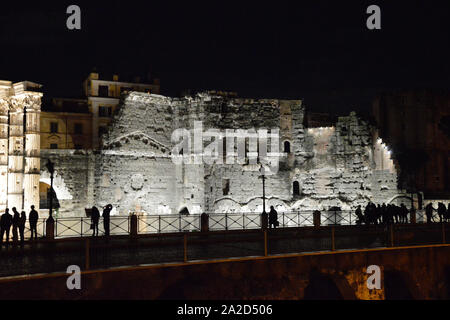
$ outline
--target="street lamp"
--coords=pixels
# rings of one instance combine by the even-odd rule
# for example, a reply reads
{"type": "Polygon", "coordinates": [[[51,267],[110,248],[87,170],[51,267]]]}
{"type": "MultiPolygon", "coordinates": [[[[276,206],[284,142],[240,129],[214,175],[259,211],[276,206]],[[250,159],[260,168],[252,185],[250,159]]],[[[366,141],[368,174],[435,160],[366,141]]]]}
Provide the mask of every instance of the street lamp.
{"type": "Polygon", "coordinates": [[[54,169],[54,165],[51,161],[50,159],[49,159],[46,165],[46,167],[50,174],[51,183],[50,194],[50,201],[49,216],[48,220],[49,222],[53,222],[54,220],[52,216],[53,197],[53,185],[54,169]]]}
{"type": "Polygon", "coordinates": [[[263,184],[263,210],[261,218],[261,226],[264,231],[267,227],[268,221],[268,214],[266,213],[265,206],[265,168],[262,164],[261,166],[260,173],[261,173],[261,177],[263,184]]]}
{"type": "Polygon", "coordinates": [[[263,214],[267,213],[266,212],[265,207],[265,178],[266,180],[265,175],[265,170],[264,166],[261,166],[261,171],[263,186],[263,214]]]}

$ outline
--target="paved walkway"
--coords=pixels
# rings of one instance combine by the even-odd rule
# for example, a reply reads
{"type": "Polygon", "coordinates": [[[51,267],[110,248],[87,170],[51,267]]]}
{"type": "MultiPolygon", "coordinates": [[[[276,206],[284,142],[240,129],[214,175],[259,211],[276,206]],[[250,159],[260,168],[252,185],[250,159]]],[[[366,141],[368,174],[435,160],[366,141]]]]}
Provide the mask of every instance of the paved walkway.
{"type": "MultiPolygon", "coordinates": [[[[52,241],[39,240],[34,242],[27,242],[22,246],[4,245],[0,249],[0,277],[29,274],[57,272],[65,272],[69,265],[78,265],[82,270],[134,265],[202,260],[221,259],[235,257],[263,256],[265,252],[264,233],[260,230],[226,231],[205,233],[195,232],[188,233],[149,235],[133,239],[128,236],[100,237],[64,239],[52,241]]],[[[268,230],[267,237],[267,251],[268,255],[308,252],[385,247],[442,243],[442,224],[432,225],[413,225],[395,226],[391,233],[390,227],[380,226],[348,226],[312,228],[291,228],[268,230]]],[[[450,239],[450,227],[446,225],[448,232],[450,239]]]]}

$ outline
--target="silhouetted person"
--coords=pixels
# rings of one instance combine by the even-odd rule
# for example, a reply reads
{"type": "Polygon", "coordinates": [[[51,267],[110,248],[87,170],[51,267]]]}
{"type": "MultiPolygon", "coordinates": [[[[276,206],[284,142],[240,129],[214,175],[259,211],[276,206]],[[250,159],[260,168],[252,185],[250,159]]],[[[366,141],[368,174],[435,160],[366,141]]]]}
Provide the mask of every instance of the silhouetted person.
{"type": "Polygon", "coordinates": [[[13,229],[12,230],[12,237],[14,243],[18,242],[18,229],[20,217],[20,215],[16,208],[14,206],[12,209],[13,213],[12,224],[13,229]]]}
{"type": "Polygon", "coordinates": [[[425,208],[426,217],[427,219],[427,223],[429,223],[433,222],[433,211],[434,209],[431,203],[429,203],[425,208]]]}
{"type": "Polygon", "coordinates": [[[24,242],[24,234],[26,219],[26,215],[25,211],[22,211],[19,219],[18,228],[19,230],[21,244],[22,243],[24,242]]]}
{"type": "Polygon", "coordinates": [[[278,216],[277,212],[274,208],[273,206],[270,207],[269,218],[269,225],[270,229],[273,225],[273,228],[275,228],[277,227],[279,223],[278,222],[278,216]]]}
{"type": "Polygon", "coordinates": [[[356,208],[355,213],[358,219],[356,222],[357,225],[358,223],[358,225],[363,223],[364,221],[364,217],[362,213],[361,206],[362,205],[358,205],[357,210],[356,208]]]}
{"type": "Polygon", "coordinates": [[[445,205],[441,202],[439,202],[438,205],[438,212],[440,223],[442,223],[443,219],[444,217],[445,219],[446,213],[446,209],[445,205]]]}
{"type": "Polygon", "coordinates": [[[104,207],[103,206],[103,211],[102,215],[103,219],[104,231],[105,236],[109,236],[110,232],[110,213],[112,209],[113,208],[111,204],[109,204],[104,207]]]}
{"type": "Polygon", "coordinates": [[[93,229],[93,233],[92,236],[98,235],[98,226],[100,217],[100,213],[97,207],[93,206],[92,208],[91,219],[91,228],[93,229]]]}
{"type": "Polygon", "coordinates": [[[29,220],[31,235],[31,240],[33,239],[33,235],[34,233],[34,238],[37,239],[37,224],[39,217],[38,213],[35,209],[35,207],[33,204],[31,207],[31,210],[29,214],[29,220]]]}
{"type": "Polygon", "coordinates": [[[381,207],[381,211],[382,221],[383,224],[387,224],[388,223],[387,219],[388,221],[387,214],[387,207],[385,203],[383,203],[381,207]]]}
{"type": "Polygon", "coordinates": [[[9,214],[9,210],[7,207],[5,210],[5,213],[1,216],[0,221],[0,235],[1,233],[0,240],[0,244],[3,240],[3,238],[6,232],[6,243],[9,244],[9,238],[10,228],[12,224],[12,216],[13,215],[9,214]]]}
{"type": "Polygon", "coordinates": [[[407,223],[408,217],[408,210],[404,204],[402,203],[400,207],[400,222],[403,223],[407,223]]]}

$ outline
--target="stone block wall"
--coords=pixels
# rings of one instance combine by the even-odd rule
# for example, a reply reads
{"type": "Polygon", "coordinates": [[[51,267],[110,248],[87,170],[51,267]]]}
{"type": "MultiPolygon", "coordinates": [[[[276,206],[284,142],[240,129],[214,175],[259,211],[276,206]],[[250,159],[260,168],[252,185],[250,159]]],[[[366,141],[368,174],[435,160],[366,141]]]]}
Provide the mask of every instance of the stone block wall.
{"type": "MultiPolygon", "coordinates": [[[[202,121],[203,131],[213,128],[225,133],[225,129],[279,129],[279,171],[266,177],[266,210],[273,204],[279,211],[327,209],[335,205],[347,210],[371,200],[376,203],[386,202],[398,194],[396,172],[386,146],[378,139],[372,127],[352,113],[347,117],[340,117],[335,126],[324,128],[305,128],[303,122],[305,108],[300,100],[241,99],[199,94],[193,97],[173,98],[134,92],[124,97],[108,133],[103,137],[103,148],[100,152],[47,151],[42,154],[41,167],[45,166],[45,158],[49,157],[54,161],[58,176],[57,187],[64,196],[60,201],[67,205],[63,212],[83,215],[82,208],[111,203],[120,214],[126,214],[131,211],[140,211],[150,214],[179,213],[185,207],[190,213],[213,212],[262,212],[262,183],[259,164],[223,164],[189,163],[175,164],[172,159],[173,146],[179,142],[172,141],[172,132],[180,128],[193,131],[195,121],[202,121]],[[299,183],[299,194],[294,194],[293,182],[299,183]],[[290,152],[284,152],[284,142],[290,143],[290,152]]],[[[203,147],[211,143],[204,141],[203,147]]],[[[45,179],[45,169],[41,173],[45,179]]]]}

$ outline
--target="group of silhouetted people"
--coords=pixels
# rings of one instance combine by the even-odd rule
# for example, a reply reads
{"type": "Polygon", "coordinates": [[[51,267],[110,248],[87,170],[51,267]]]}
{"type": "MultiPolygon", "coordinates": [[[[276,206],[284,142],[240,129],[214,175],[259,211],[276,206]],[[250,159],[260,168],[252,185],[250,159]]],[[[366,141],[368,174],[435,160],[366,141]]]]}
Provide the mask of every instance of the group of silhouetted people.
{"type": "MultiPolygon", "coordinates": [[[[102,215],[103,219],[104,233],[105,236],[109,236],[110,232],[110,215],[112,208],[113,208],[111,204],[107,204],[109,205],[104,206],[102,215]]],[[[98,228],[100,217],[100,213],[97,207],[93,205],[91,212],[91,228],[93,232],[92,236],[98,236],[98,228]]]]}
{"type": "Polygon", "coordinates": [[[366,206],[363,212],[359,204],[355,212],[358,218],[356,222],[358,224],[385,224],[404,223],[408,223],[408,215],[409,211],[403,203],[399,206],[392,204],[385,205],[385,203],[376,205],[370,201],[366,206]]]}
{"type": "MultiPolygon", "coordinates": [[[[20,214],[15,207],[12,208],[13,214],[12,216],[9,212],[9,208],[6,208],[4,213],[0,216],[0,243],[3,243],[3,239],[6,234],[6,244],[9,245],[10,233],[12,227],[12,239],[13,243],[19,242],[19,236],[20,238],[20,243],[25,242],[24,235],[26,220],[26,215],[24,210],[20,214]]],[[[38,213],[35,209],[34,205],[31,205],[31,210],[29,214],[29,223],[31,234],[30,240],[37,239],[37,224],[39,217],[38,213]]]]}
{"type": "Polygon", "coordinates": [[[439,222],[450,222],[450,203],[448,204],[448,208],[446,208],[445,204],[441,202],[438,203],[438,208],[434,209],[432,204],[430,202],[425,208],[425,212],[427,220],[427,223],[436,222],[433,217],[433,211],[437,211],[439,218],[439,222]]]}

